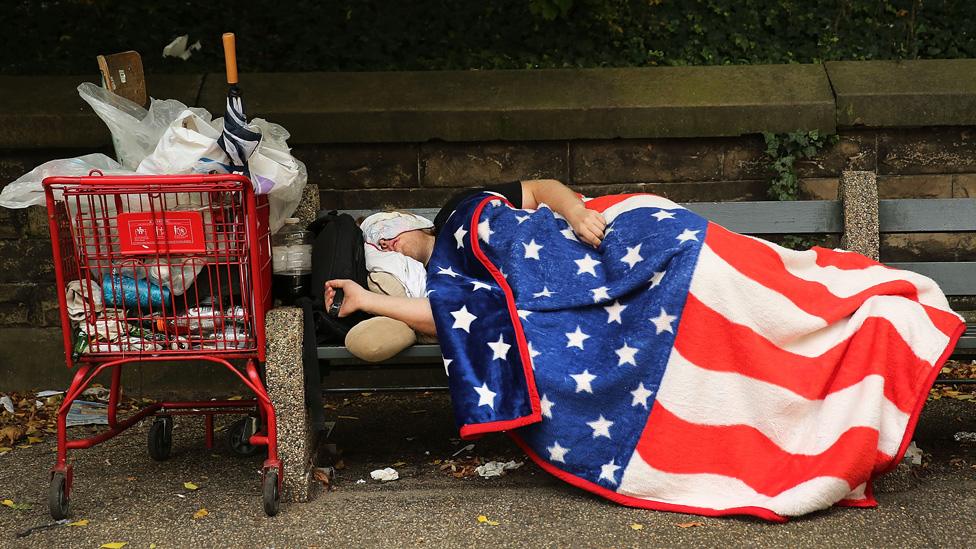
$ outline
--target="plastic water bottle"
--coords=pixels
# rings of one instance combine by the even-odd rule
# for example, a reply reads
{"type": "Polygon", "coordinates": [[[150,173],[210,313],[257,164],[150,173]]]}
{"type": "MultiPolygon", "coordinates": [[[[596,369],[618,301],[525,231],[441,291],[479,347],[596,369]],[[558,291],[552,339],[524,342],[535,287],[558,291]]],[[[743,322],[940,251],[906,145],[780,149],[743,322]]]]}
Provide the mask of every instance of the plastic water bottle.
{"type": "Polygon", "coordinates": [[[301,227],[297,218],[288,218],[283,226],[272,238],[273,278],[273,294],[285,304],[292,304],[297,298],[309,295],[309,289],[311,270],[312,237],[310,232],[301,227]]]}

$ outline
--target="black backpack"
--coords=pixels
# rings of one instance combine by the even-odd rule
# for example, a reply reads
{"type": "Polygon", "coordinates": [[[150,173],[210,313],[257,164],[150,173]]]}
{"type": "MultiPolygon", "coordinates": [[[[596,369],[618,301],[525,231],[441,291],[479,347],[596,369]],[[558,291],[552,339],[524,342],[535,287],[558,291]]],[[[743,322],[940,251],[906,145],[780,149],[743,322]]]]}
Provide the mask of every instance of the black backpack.
{"type": "Polygon", "coordinates": [[[313,234],[312,261],[312,270],[310,284],[310,295],[315,313],[315,323],[318,342],[342,344],[348,331],[355,325],[371,316],[361,311],[342,318],[334,318],[324,314],[324,302],[325,282],[332,279],[351,279],[366,288],[368,275],[365,262],[364,239],[360,228],[352,216],[332,210],[320,212],[319,217],[309,225],[308,230],[313,234]]]}

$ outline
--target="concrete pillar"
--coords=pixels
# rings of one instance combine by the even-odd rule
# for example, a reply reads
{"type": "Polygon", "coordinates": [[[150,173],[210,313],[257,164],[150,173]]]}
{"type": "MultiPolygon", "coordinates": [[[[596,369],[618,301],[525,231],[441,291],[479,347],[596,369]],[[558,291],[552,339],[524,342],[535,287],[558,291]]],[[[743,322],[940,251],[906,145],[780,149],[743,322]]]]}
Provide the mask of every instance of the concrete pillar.
{"type": "Polygon", "coordinates": [[[292,216],[300,219],[302,226],[307,227],[315,218],[320,209],[319,187],[314,184],[307,184],[303,189],[303,193],[298,206],[292,216]]]}
{"type": "Polygon", "coordinates": [[[305,403],[305,379],[302,360],[303,317],[301,308],[279,307],[268,312],[265,323],[267,347],[266,366],[266,380],[268,392],[276,413],[278,450],[284,471],[282,478],[282,501],[307,502],[311,494],[313,438],[315,434],[310,422],[305,403]]]}
{"type": "Polygon", "coordinates": [[[841,248],[862,254],[875,260],[879,260],[879,225],[878,194],[876,173],[868,171],[843,171],[840,178],[839,197],[843,205],[844,223],[844,232],[841,242],[841,248]]]}

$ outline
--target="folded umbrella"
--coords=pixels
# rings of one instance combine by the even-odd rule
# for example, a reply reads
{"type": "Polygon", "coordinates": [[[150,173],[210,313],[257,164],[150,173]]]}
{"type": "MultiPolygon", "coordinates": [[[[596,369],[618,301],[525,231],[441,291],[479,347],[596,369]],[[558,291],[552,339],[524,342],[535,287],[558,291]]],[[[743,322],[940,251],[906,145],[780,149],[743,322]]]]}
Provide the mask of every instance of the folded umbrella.
{"type": "Polygon", "coordinates": [[[218,145],[227,155],[232,166],[247,173],[247,161],[260,142],[261,134],[248,127],[237,71],[235,37],[233,33],[224,33],[223,40],[227,81],[230,86],[228,92],[222,133],[218,140],[218,145]]]}

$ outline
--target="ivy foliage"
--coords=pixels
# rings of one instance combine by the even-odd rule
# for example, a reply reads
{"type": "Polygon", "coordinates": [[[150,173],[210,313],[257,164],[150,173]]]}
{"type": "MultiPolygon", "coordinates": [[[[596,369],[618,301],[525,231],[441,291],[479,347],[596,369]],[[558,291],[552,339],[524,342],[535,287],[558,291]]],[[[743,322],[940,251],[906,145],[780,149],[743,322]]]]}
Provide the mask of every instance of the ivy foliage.
{"type": "Polygon", "coordinates": [[[822,135],[816,130],[810,131],[798,131],[780,134],[763,132],[766,146],[765,154],[770,160],[769,166],[776,174],[771,181],[768,191],[769,196],[777,200],[796,200],[798,196],[798,177],[795,170],[796,161],[814,157],[822,149],[838,142],[839,136],[835,134],[822,135]]]}
{"type": "Polygon", "coordinates": [[[4,5],[5,32],[0,34],[0,74],[85,74],[94,72],[94,55],[134,49],[142,54],[148,72],[197,72],[222,70],[221,33],[231,30],[238,35],[239,61],[244,72],[498,69],[783,63],[849,59],[899,59],[976,57],[976,2],[969,0],[610,0],[413,0],[405,3],[376,0],[230,0],[146,2],[123,0],[12,0],[4,5]],[[160,57],[164,46],[183,33],[203,45],[188,61],[160,57]]]}

